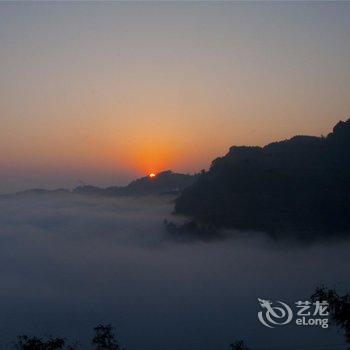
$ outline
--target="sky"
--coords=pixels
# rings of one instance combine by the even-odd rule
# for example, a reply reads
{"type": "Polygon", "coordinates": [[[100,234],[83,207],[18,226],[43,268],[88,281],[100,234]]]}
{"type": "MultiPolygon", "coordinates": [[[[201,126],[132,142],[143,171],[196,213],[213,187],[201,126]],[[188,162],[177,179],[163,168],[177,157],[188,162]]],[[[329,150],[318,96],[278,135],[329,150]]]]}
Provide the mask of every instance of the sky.
{"type": "Polygon", "coordinates": [[[0,192],[8,192],[32,187],[52,188],[77,186],[78,180],[102,186],[124,184],[136,177],[168,169],[179,172],[192,173],[208,167],[213,159],[226,153],[231,145],[262,145],[298,134],[320,135],[329,133],[336,122],[350,117],[350,2],[29,2],[0,2],[0,192]]]}

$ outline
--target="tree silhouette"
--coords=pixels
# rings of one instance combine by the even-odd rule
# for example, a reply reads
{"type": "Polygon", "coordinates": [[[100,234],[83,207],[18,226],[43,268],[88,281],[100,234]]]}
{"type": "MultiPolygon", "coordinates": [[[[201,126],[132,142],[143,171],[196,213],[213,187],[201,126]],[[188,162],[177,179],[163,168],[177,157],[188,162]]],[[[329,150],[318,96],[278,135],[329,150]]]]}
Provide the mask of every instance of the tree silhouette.
{"type": "Polygon", "coordinates": [[[327,301],[329,304],[329,311],[331,319],[337,326],[344,330],[344,334],[347,342],[350,344],[350,294],[346,294],[342,296],[338,295],[335,289],[328,289],[325,285],[317,288],[315,292],[311,297],[313,301],[327,301]]]}
{"type": "Polygon", "coordinates": [[[238,340],[240,341],[235,341],[234,343],[230,344],[230,350],[251,350],[245,345],[243,340],[238,340]]]}
{"type": "Polygon", "coordinates": [[[94,349],[97,350],[123,350],[115,338],[115,336],[113,332],[113,327],[110,325],[104,325],[100,324],[94,328],[95,332],[95,335],[92,340],[92,344],[94,349]]]}

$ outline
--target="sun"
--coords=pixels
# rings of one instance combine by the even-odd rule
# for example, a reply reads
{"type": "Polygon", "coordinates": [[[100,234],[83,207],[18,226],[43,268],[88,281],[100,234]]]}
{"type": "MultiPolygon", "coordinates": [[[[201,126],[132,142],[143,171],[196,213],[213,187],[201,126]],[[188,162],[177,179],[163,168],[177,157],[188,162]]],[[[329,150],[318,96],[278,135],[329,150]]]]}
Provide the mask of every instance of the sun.
{"type": "Polygon", "coordinates": [[[153,178],[157,175],[153,172],[151,172],[151,174],[150,172],[148,176],[151,178],[153,178]]]}

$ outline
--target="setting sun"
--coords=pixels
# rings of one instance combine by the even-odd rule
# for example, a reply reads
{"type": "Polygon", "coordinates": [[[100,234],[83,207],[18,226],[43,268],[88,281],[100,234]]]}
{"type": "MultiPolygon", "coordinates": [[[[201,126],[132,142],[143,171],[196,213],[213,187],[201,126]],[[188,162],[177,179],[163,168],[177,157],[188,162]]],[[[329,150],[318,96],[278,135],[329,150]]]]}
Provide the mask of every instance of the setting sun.
{"type": "Polygon", "coordinates": [[[156,174],[152,172],[152,174],[151,172],[148,176],[151,178],[153,178],[157,175],[156,174]]]}

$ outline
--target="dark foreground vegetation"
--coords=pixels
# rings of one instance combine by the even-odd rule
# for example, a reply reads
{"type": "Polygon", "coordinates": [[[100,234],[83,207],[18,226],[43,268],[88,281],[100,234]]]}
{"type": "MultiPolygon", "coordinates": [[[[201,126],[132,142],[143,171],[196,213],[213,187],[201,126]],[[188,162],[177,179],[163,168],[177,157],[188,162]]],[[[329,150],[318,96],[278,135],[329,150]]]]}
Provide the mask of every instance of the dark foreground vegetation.
{"type": "MultiPolygon", "coordinates": [[[[66,339],[53,337],[51,336],[45,339],[36,337],[30,337],[26,335],[18,336],[18,339],[14,346],[15,349],[22,350],[74,350],[81,349],[78,343],[69,344],[66,339]]],[[[102,324],[95,327],[94,330],[95,333],[91,341],[91,348],[95,350],[126,350],[119,343],[117,339],[112,326],[110,325],[102,325],[102,324]]]]}
{"type": "Polygon", "coordinates": [[[298,232],[304,237],[312,237],[321,233],[325,234],[346,233],[350,232],[350,120],[337,124],[327,137],[296,136],[288,140],[272,143],[264,147],[231,147],[228,153],[223,157],[215,159],[208,172],[202,172],[193,184],[184,189],[176,201],[175,212],[190,216],[196,222],[218,228],[227,227],[240,229],[261,230],[280,235],[283,232],[298,232]]]}
{"type": "Polygon", "coordinates": [[[332,323],[337,326],[344,331],[344,335],[348,344],[350,350],[350,294],[339,295],[335,289],[329,289],[323,286],[318,288],[312,296],[312,301],[327,301],[329,304],[329,311],[332,323]]]}
{"type": "MultiPolygon", "coordinates": [[[[316,289],[316,290],[311,297],[312,301],[327,301],[329,305],[329,315],[331,323],[344,331],[344,335],[350,347],[350,294],[339,295],[334,289],[329,289],[323,286],[316,289]]],[[[23,335],[18,337],[17,341],[14,345],[14,349],[21,350],[75,350],[82,349],[77,342],[73,344],[69,343],[63,338],[49,337],[45,339],[32,336],[23,335]]],[[[91,349],[96,350],[126,350],[126,348],[122,347],[114,332],[112,325],[104,325],[100,324],[94,328],[94,335],[91,341],[91,349]]],[[[229,344],[229,350],[254,350],[247,347],[242,339],[229,344]]]]}
{"type": "MultiPolygon", "coordinates": [[[[21,350],[75,350],[82,349],[78,343],[70,344],[63,338],[49,337],[45,339],[36,337],[35,336],[31,337],[24,335],[18,337],[18,339],[14,346],[14,349],[21,350]]],[[[126,348],[122,347],[117,339],[112,326],[110,325],[104,325],[100,324],[93,329],[95,333],[91,341],[91,349],[96,350],[126,350],[126,348]]],[[[242,340],[230,344],[229,349],[232,350],[249,350],[242,340]]]]}

